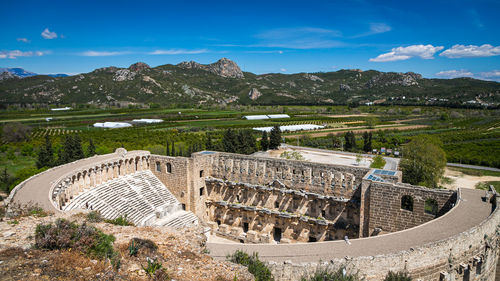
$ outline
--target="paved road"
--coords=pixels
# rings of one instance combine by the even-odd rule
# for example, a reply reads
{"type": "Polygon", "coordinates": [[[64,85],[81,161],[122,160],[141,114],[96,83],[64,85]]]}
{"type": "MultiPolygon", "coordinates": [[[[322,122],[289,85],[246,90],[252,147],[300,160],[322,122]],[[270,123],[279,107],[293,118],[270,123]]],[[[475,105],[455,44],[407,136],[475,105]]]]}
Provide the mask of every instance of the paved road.
{"type": "Polygon", "coordinates": [[[30,204],[35,204],[47,211],[54,212],[59,212],[51,203],[49,199],[49,191],[52,184],[62,176],[76,170],[81,167],[108,160],[119,157],[114,153],[102,155],[84,159],[62,166],[56,167],[49,172],[42,174],[26,183],[14,196],[12,202],[18,204],[25,205],[30,204]]]}
{"type": "Polygon", "coordinates": [[[491,167],[478,166],[474,165],[463,164],[455,163],[447,163],[447,166],[456,167],[466,168],[473,169],[485,170],[492,171],[500,172],[500,169],[491,167]]]}
{"type": "Polygon", "coordinates": [[[249,253],[258,252],[261,259],[269,261],[281,262],[289,260],[295,263],[326,261],[337,258],[364,256],[371,256],[383,254],[395,253],[420,246],[447,238],[465,231],[479,224],[489,216],[491,211],[491,205],[482,201],[481,197],[485,192],[479,190],[461,189],[463,200],[455,207],[443,216],[420,226],[402,231],[374,237],[351,240],[351,246],[342,241],[334,241],[311,243],[281,244],[233,244],[211,243],[206,244],[212,257],[222,259],[239,249],[249,253]]]}

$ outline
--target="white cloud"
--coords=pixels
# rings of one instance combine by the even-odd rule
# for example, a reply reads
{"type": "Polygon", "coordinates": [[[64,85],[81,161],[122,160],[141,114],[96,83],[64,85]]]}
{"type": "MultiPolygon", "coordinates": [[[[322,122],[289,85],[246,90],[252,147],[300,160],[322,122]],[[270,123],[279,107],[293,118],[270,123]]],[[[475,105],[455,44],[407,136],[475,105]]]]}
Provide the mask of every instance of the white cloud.
{"type": "Polygon", "coordinates": [[[31,41],[26,38],[17,38],[16,40],[19,42],[30,43],[31,41]]]}
{"type": "Polygon", "coordinates": [[[441,71],[437,73],[436,72],[436,76],[445,78],[449,78],[468,77],[472,77],[475,75],[471,72],[463,69],[459,70],[453,70],[441,71]]]}
{"type": "Polygon", "coordinates": [[[371,23],[370,26],[370,30],[372,33],[373,34],[384,33],[392,30],[392,28],[388,25],[384,23],[371,23]]]}
{"type": "Polygon", "coordinates": [[[369,59],[369,61],[374,62],[385,62],[394,61],[405,60],[409,59],[413,57],[419,57],[423,59],[433,59],[434,54],[444,48],[443,46],[433,46],[429,44],[427,45],[413,45],[405,47],[401,47],[393,48],[390,52],[382,54],[374,58],[369,59]]]}
{"type": "Polygon", "coordinates": [[[500,55],[500,46],[495,47],[489,44],[485,44],[480,46],[472,45],[461,45],[457,44],[446,50],[441,53],[440,56],[444,56],[450,58],[478,57],[487,57],[500,55]]]}
{"type": "Polygon", "coordinates": [[[481,72],[480,75],[481,77],[490,78],[498,78],[496,77],[500,78],[500,70],[491,70],[493,71],[485,72],[481,72]]]}
{"type": "Polygon", "coordinates": [[[57,38],[57,34],[54,32],[49,31],[49,30],[47,27],[41,34],[41,36],[45,39],[52,39],[57,38]]]}
{"type": "Polygon", "coordinates": [[[209,51],[206,49],[189,50],[183,49],[168,49],[166,50],[156,50],[152,52],[148,53],[151,55],[171,55],[190,54],[197,54],[206,53],[209,51]]]}
{"type": "Polygon", "coordinates": [[[113,56],[129,54],[130,52],[109,51],[87,51],[79,54],[82,56],[96,57],[103,56],[113,56]]]}
{"type": "Polygon", "coordinates": [[[284,68],[280,68],[281,73],[282,72],[286,72],[288,70],[284,68]]]}
{"type": "Polygon", "coordinates": [[[311,27],[301,27],[297,28],[283,28],[273,29],[257,34],[255,37],[259,39],[260,43],[249,45],[244,45],[241,47],[267,47],[276,48],[299,49],[319,49],[336,47],[344,45],[344,43],[333,39],[343,35],[339,32],[340,31],[321,28],[311,27]]]}
{"type": "Polygon", "coordinates": [[[25,57],[38,56],[42,56],[46,54],[47,54],[51,53],[47,51],[44,52],[40,51],[29,51],[25,52],[18,50],[14,50],[10,51],[0,51],[0,59],[7,59],[5,58],[11,59],[15,59],[18,57],[25,57]]]}

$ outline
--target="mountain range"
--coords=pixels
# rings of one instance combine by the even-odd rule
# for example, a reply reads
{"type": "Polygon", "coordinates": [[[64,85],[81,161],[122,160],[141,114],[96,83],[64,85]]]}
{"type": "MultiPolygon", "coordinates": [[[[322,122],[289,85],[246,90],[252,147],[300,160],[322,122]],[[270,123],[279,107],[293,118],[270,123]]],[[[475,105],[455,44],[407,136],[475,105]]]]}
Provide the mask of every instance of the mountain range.
{"type": "MultiPolygon", "coordinates": [[[[7,72],[19,78],[31,77],[32,76],[41,75],[36,73],[25,70],[22,68],[0,68],[0,74],[2,74],[5,72],[7,72]]],[[[65,74],[45,74],[45,75],[53,77],[65,77],[69,75],[65,74]]],[[[2,80],[1,77],[0,80],[2,80]]]]}
{"type": "Polygon", "coordinates": [[[201,64],[193,61],[180,63],[176,65],[169,64],[153,67],[141,62],[134,64],[127,68],[109,67],[100,68],[88,73],[62,77],[35,74],[21,69],[0,74],[0,103],[5,104],[34,103],[48,103],[67,104],[71,103],[106,104],[117,102],[173,104],[181,105],[224,104],[342,104],[355,103],[378,104],[405,104],[464,105],[484,105],[497,106],[500,102],[500,83],[469,78],[443,79],[427,79],[416,73],[381,72],[374,70],[345,69],[333,72],[305,73],[288,74],[274,73],[258,75],[242,71],[236,62],[223,58],[212,64],[201,64]]]}

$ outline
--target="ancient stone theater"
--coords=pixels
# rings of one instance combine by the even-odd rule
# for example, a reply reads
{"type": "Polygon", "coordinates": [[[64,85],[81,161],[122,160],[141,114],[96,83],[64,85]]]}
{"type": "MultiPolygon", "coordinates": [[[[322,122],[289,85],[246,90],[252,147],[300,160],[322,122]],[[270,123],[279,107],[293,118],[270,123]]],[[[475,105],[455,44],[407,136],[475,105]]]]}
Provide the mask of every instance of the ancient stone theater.
{"type": "Polygon", "coordinates": [[[261,259],[267,261],[277,280],[296,280],[305,272],[315,270],[318,265],[340,267],[356,270],[368,280],[383,280],[389,270],[409,272],[414,280],[496,280],[498,269],[500,214],[497,208],[499,197],[495,191],[460,189],[456,190],[432,189],[402,183],[402,172],[331,164],[325,164],[206,151],[195,153],[189,158],[153,155],[146,151],[128,151],[119,148],[115,153],[91,157],[53,168],[27,179],[15,188],[8,199],[9,204],[36,204],[45,209],[56,213],[74,210],[95,210],[110,219],[125,215],[137,226],[162,226],[178,228],[194,225],[203,226],[208,235],[219,238],[210,240],[207,247],[214,258],[222,258],[239,249],[249,253],[258,252],[261,259]]]}

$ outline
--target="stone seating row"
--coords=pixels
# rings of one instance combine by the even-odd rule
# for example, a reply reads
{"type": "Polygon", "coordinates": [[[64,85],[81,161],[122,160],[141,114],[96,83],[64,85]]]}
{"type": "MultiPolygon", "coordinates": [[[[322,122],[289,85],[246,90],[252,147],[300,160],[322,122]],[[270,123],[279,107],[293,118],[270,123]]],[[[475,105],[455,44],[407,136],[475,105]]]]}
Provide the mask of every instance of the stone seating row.
{"type": "Polygon", "coordinates": [[[67,211],[75,209],[85,209],[99,211],[105,219],[112,219],[126,215],[128,220],[139,226],[146,223],[154,225],[163,226],[180,227],[199,222],[194,214],[181,210],[180,203],[156,177],[151,171],[147,170],[127,175],[108,181],[93,188],[84,190],[64,206],[62,210],[67,211]],[[157,219],[151,220],[152,217],[157,219]]]}

